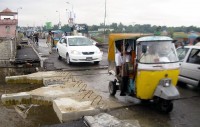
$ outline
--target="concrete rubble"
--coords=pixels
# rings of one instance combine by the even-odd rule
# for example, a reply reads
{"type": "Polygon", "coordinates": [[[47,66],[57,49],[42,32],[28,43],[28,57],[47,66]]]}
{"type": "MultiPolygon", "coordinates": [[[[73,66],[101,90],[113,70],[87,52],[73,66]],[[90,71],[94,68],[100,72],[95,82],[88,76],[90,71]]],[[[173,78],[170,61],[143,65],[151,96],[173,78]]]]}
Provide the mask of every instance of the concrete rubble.
{"type": "Polygon", "coordinates": [[[84,116],[84,119],[89,126],[92,127],[140,127],[140,125],[138,121],[136,120],[132,121],[134,120],[128,121],[130,120],[120,120],[115,117],[112,116],[106,113],[100,113],[100,114],[93,116],[84,116]]]}
{"type": "MultiPolygon", "coordinates": [[[[106,100],[95,91],[87,88],[87,84],[80,80],[74,77],[71,73],[67,72],[57,72],[52,71],[48,72],[39,72],[27,75],[23,75],[6,77],[6,82],[12,84],[24,83],[29,84],[44,84],[44,87],[37,88],[37,89],[26,92],[15,93],[9,94],[4,94],[1,96],[1,100],[4,105],[21,105],[25,104],[32,105],[32,104],[37,105],[52,105],[54,110],[59,118],[60,122],[65,122],[71,120],[76,120],[84,116],[89,115],[95,115],[103,111],[106,111],[110,109],[119,108],[127,105],[122,104],[122,103],[110,100],[106,100]]],[[[29,107],[25,108],[24,107],[24,111],[19,111],[20,108],[23,109],[19,106],[15,107],[16,111],[20,113],[25,118],[26,118],[29,107]]]]}
{"type": "Polygon", "coordinates": [[[43,84],[43,80],[44,78],[59,77],[68,78],[68,77],[70,78],[74,78],[69,76],[72,76],[71,73],[67,72],[59,72],[53,71],[49,71],[47,72],[39,72],[26,75],[12,76],[7,76],[6,79],[6,83],[9,84],[43,84]]]}

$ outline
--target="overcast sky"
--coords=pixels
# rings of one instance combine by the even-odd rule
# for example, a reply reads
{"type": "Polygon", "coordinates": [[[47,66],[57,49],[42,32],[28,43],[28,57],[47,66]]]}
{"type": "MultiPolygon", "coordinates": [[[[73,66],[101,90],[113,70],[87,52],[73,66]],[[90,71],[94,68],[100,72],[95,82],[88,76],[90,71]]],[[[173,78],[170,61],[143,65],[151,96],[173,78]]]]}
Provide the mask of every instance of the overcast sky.
{"type": "MultiPolygon", "coordinates": [[[[110,24],[114,22],[117,23],[122,23],[126,25],[141,24],[161,25],[172,26],[191,26],[191,25],[195,26],[200,27],[200,0],[107,0],[107,7],[106,24],[110,24]]],[[[98,25],[104,22],[105,4],[105,0],[0,0],[0,11],[6,8],[8,8],[17,13],[17,8],[19,13],[19,26],[31,26],[44,25],[45,22],[48,21],[52,22],[53,24],[57,24],[59,20],[59,11],[60,13],[60,17],[62,25],[68,23],[69,13],[72,9],[73,5],[73,10],[76,15],[75,23],[85,23],[89,25],[94,25],[92,24],[98,25]],[[23,9],[18,9],[20,7],[23,9]],[[65,3],[69,2],[70,4],[65,3]],[[69,11],[66,11],[67,8],[69,11]]]]}

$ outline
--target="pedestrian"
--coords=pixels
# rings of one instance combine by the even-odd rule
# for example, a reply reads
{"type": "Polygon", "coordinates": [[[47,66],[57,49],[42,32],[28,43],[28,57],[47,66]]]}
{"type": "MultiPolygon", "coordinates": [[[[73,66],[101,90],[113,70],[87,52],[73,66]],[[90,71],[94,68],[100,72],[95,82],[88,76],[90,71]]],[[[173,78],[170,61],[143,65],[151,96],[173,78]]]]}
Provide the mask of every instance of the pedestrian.
{"type": "Polygon", "coordinates": [[[52,43],[53,45],[52,40],[53,42],[52,37],[52,32],[50,30],[47,37],[47,41],[46,42],[49,49],[49,54],[53,53],[52,52],[52,43]]]}
{"type": "Polygon", "coordinates": [[[39,38],[39,34],[40,33],[36,32],[34,34],[35,41],[37,46],[38,46],[39,38]]]}
{"type": "Polygon", "coordinates": [[[195,41],[196,43],[193,45],[200,46],[200,36],[196,38],[195,41]]]}

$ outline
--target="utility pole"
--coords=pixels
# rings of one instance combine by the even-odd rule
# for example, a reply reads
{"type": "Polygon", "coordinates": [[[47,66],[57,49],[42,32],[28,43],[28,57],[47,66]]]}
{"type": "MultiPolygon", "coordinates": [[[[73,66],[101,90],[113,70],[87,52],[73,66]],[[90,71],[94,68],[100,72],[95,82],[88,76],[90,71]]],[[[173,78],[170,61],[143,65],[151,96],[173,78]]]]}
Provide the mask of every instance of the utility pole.
{"type": "Polygon", "coordinates": [[[55,11],[59,13],[59,18],[58,29],[61,29],[61,25],[60,16],[60,11],[55,11]]]}
{"type": "Polygon", "coordinates": [[[17,28],[18,26],[19,22],[18,24],[19,20],[19,9],[22,9],[22,7],[18,7],[20,8],[17,8],[17,28]]]}
{"type": "Polygon", "coordinates": [[[105,8],[104,21],[104,44],[105,42],[105,36],[106,32],[105,34],[105,28],[106,16],[106,0],[105,1],[105,8]]]}

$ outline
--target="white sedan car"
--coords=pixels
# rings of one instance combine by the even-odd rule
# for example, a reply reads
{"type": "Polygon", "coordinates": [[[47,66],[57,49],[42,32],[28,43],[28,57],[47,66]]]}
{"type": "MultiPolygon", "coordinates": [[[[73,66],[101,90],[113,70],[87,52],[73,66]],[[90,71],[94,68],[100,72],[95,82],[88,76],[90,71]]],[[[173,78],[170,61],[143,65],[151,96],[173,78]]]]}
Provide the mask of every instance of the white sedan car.
{"type": "Polygon", "coordinates": [[[94,62],[94,64],[98,64],[102,59],[103,52],[101,52],[99,48],[94,45],[92,41],[91,42],[89,38],[82,36],[64,36],[58,41],[57,46],[57,51],[59,55],[59,59],[65,58],[67,62],[67,64],[69,64],[77,62],[94,62]]]}

